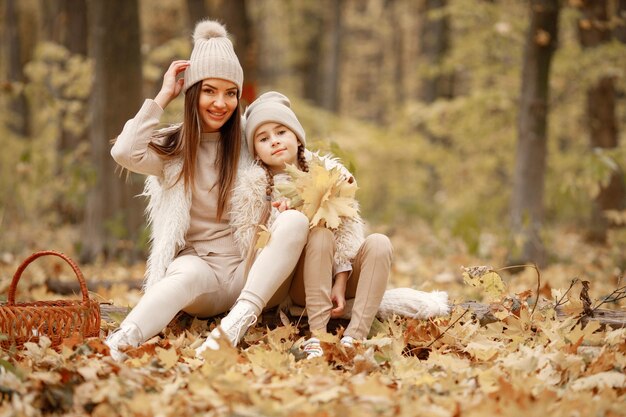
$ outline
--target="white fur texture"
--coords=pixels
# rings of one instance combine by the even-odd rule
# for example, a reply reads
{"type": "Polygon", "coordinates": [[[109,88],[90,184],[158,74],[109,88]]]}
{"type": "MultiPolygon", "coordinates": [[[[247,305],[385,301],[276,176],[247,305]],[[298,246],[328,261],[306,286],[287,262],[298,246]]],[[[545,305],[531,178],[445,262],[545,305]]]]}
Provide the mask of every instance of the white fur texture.
{"type": "Polygon", "coordinates": [[[194,43],[200,40],[204,40],[219,37],[227,37],[227,32],[224,26],[217,21],[209,20],[205,20],[198,23],[194,31],[193,37],[194,43]]]}
{"type": "Polygon", "coordinates": [[[174,183],[182,169],[182,160],[177,160],[166,165],[163,178],[149,176],[146,180],[143,195],[150,197],[147,209],[148,223],[151,227],[151,249],[147,264],[143,288],[146,290],[160,280],[165,274],[167,268],[174,258],[176,254],[185,244],[185,236],[190,224],[191,193],[185,192],[184,181],[178,181],[175,185],[174,183]]]}
{"type": "Polygon", "coordinates": [[[450,312],[450,307],[448,303],[448,294],[442,291],[424,292],[409,288],[397,288],[386,290],[378,311],[378,316],[384,319],[390,318],[394,315],[419,319],[426,319],[432,317],[448,315],[450,312]]]}

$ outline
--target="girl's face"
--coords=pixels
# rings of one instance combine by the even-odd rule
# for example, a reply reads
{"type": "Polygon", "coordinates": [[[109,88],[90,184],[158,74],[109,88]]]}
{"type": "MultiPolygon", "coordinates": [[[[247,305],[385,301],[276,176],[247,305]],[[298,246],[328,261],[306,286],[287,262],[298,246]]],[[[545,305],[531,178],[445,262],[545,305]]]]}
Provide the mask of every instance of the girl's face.
{"type": "Polygon", "coordinates": [[[230,81],[214,78],[209,78],[202,81],[199,99],[198,100],[198,111],[201,122],[203,133],[216,132],[230,119],[238,104],[238,93],[236,85],[230,81]]]}
{"type": "Polygon", "coordinates": [[[289,129],[281,124],[273,122],[268,122],[259,126],[254,135],[254,143],[255,153],[259,159],[267,165],[271,171],[275,173],[283,171],[287,164],[296,164],[298,155],[298,140],[295,134],[289,129]]]}

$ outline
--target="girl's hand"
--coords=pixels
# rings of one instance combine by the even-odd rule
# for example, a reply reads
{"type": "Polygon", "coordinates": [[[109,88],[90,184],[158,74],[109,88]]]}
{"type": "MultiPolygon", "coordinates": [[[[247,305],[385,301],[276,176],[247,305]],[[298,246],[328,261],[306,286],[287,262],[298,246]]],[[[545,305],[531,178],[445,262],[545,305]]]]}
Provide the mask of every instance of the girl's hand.
{"type": "Polygon", "coordinates": [[[190,66],[190,61],[186,60],[177,60],[172,62],[163,77],[163,83],[161,89],[154,100],[161,108],[165,109],[166,106],[180,94],[184,85],[184,77],[176,78],[190,66]]]}
{"type": "Polygon", "coordinates": [[[282,213],[283,212],[287,210],[289,210],[289,200],[285,199],[280,199],[282,200],[272,202],[272,206],[278,209],[278,211],[282,213]]]}
{"type": "Polygon", "coordinates": [[[331,300],[333,303],[334,308],[331,311],[331,318],[340,318],[344,313],[346,302],[345,298],[346,284],[349,274],[348,270],[337,274],[335,280],[334,284],[331,290],[331,300]]]}

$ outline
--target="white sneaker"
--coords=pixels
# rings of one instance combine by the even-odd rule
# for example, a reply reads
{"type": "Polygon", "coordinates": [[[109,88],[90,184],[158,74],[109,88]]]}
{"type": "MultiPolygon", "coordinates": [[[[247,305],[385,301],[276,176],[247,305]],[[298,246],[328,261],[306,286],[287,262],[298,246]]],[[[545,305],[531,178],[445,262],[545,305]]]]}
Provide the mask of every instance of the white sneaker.
{"type": "Polygon", "coordinates": [[[343,336],[340,341],[341,346],[345,348],[346,349],[353,350],[354,348],[354,338],[350,336],[343,336]]]}
{"type": "Polygon", "coordinates": [[[129,323],[123,323],[120,327],[113,332],[109,334],[104,343],[109,347],[111,357],[117,361],[122,361],[128,356],[119,350],[124,347],[138,347],[143,341],[143,337],[139,328],[135,324],[129,323]]]}
{"type": "Polygon", "coordinates": [[[323,350],[320,343],[319,339],[312,337],[303,343],[302,346],[303,352],[307,355],[306,359],[311,359],[323,356],[323,350]]]}
{"type": "Polygon", "coordinates": [[[236,347],[245,334],[248,329],[256,323],[257,319],[256,313],[243,303],[237,303],[229,313],[222,320],[219,326],[214,329],[200,347],[196,348],[196,356],[201,357],[201,355],[206,349],[219,350],[219,344],[217,339],[221,338],[223,333],[232,346],[236,347]]]}

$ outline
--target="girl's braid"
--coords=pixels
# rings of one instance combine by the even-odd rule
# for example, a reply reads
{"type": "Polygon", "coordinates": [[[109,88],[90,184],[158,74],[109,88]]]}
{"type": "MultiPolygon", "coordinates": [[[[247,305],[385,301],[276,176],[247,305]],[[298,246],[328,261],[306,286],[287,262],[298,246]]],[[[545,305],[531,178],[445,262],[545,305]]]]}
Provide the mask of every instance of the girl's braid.
{"type": "Polygon", "coordinates": [[[266,174],[267,181],[266,188],[266,198],[268,202],[271,201],[272,193],[274,185],[274,178],[272,173],[266,164],[262,163],[260,164],[264,170],[266,174]]]}
{"type": "Polygon", "coordinates": [[[305,149],[303,145],[299,143],[298,150],[298,162],[301,170],[305,172],[309,172],[309,169],[308,164],[305,157],[305,149]]]}

